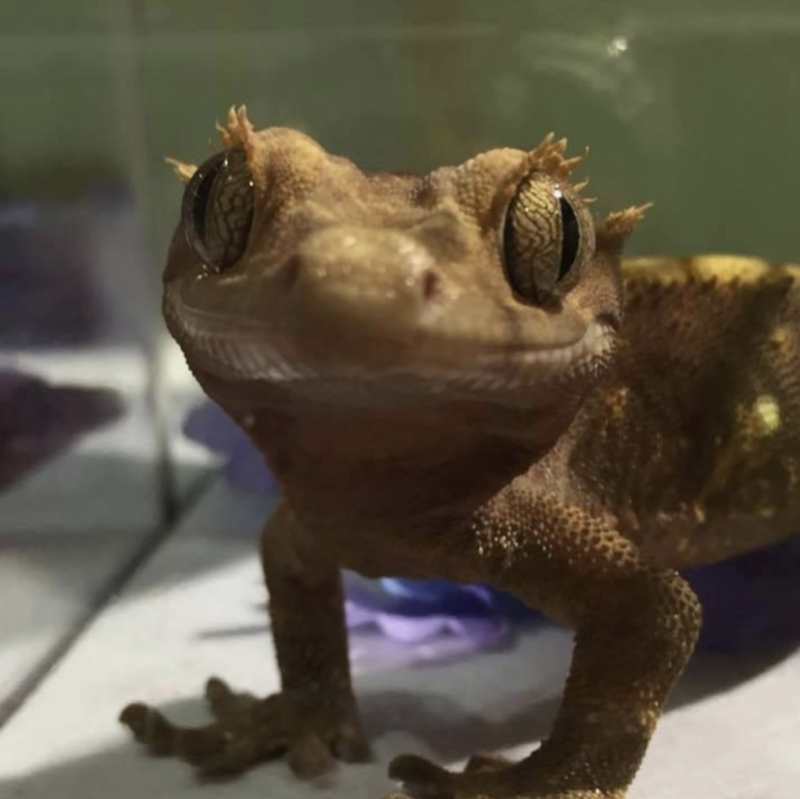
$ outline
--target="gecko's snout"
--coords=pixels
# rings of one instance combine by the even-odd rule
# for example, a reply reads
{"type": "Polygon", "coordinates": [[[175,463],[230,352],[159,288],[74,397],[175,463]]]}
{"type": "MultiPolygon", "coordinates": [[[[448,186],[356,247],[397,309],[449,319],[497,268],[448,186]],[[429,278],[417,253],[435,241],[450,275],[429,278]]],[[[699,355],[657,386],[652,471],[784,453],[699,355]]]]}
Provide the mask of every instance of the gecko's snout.
{"type": "Polygon", "coordinates": [[[373,230],[367,228],[336,226],[313,233],[298,247],[296,252],[281,270],[276,287],[286,293],[284,301],[294,306],[296,312],[326,318],[337,317],[343,322],[348,320],[377,323],[390,318],[395,322],[402,316],[412,317],[426,311],[427,306],[442,296],[446,281],[433,256],[424,245],[402,231],[373,230]]]}

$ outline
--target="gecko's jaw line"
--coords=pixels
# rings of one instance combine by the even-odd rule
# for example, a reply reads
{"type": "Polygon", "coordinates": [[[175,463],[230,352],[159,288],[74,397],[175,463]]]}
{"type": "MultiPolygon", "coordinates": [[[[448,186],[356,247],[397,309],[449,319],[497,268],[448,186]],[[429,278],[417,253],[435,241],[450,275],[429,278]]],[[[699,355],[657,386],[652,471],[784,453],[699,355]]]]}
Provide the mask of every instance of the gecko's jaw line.
{"type": "Polygon", "coordinates": [[[287,331],[262,325],[232,326],[220,318],[183,305],[179,301],[171,306],[171,317],[183,334],[178,337],[188,339],[208,370],[220,376],[238,380],[261,381],[290,387],[304,382],[373,385],[379,382],[388,388],[394,384],[414,385],[419,390],[434,393],[443,390],[480,393],[520,390],[565,382],[602,367],[613,353],[616,339],[614,327],[609,321],[599,320],[590,323],[579,339],[559,346],[504,348],[467,340],[450,341],[440,340],[421,341],[415,349],[416,357],[374,366],[360,365],[332,358],[324,363],[311,363],[286,344],[292,339],[287,331]]]}

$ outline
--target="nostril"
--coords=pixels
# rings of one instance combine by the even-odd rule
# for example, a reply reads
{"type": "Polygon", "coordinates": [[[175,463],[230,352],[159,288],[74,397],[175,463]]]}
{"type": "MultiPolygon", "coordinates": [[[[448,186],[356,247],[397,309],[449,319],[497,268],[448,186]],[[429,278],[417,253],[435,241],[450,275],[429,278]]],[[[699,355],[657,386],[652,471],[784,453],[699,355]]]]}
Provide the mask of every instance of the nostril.
{"type": "Polygon", "coordinates": [[[438,293],[440,282],[439,275],[434,271],[428,268],[422,276],[421,283],[422,292],[423,296],[426,301],[430,300],[438,293]]]}

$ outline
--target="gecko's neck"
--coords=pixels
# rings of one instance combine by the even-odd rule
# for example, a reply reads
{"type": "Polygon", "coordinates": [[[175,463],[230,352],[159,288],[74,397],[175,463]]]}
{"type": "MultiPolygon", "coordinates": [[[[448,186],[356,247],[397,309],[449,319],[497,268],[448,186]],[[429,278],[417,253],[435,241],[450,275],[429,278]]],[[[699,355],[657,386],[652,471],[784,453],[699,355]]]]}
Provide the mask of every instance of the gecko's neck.
{"type": "Polygon", "coordinates": [[[531,440],[522,435],[489,431],[497,409],[444,402],[429,407],[345,407],[284,397],[271,390],[260,392],[221,386],[205,378],[204,388],[242,425],[261,452],[284,489],[291,504],[329,523],[406,525],[427,518],[437,518],[445,508],[450,522],[466,516],[522,473],[551,447],[563,427],[555,419],[548,440],[531,440]]]}
{"type": "Polygon", "coordinates": [[[444,507],[450,516],[467,515],[515,476],[525,471],[536,454],[509,438],[484,435],[453,425],[442,410],[429,413],[390,412],[367,411],[286,417],[271,412],[256,413],[251,435],[295,505],[341,519],[366,522],[391,519],[393,524],[438,515],[444,507]]]}

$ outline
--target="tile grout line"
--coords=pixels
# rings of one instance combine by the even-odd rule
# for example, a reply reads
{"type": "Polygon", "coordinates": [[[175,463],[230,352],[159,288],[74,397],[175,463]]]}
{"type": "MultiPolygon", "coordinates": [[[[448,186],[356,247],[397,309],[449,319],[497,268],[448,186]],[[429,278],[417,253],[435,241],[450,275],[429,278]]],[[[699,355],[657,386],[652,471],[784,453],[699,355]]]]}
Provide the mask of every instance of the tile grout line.
{"type": "MultiPolygon", "coordinates": [[[[27,700],[46,679],[117,594],[121,593],[130,581],[172,535],[178,527],[178,520],[165,520],[146,536],[141,544],[96,593],[88,607],[21,683],[0,706],[0,735],[27,700]]],[[[199,477],[188,491],[181,515],[190,513],[202,500],[216,481],[221,478],[215,471],[205,476],[199,477]]]]}

